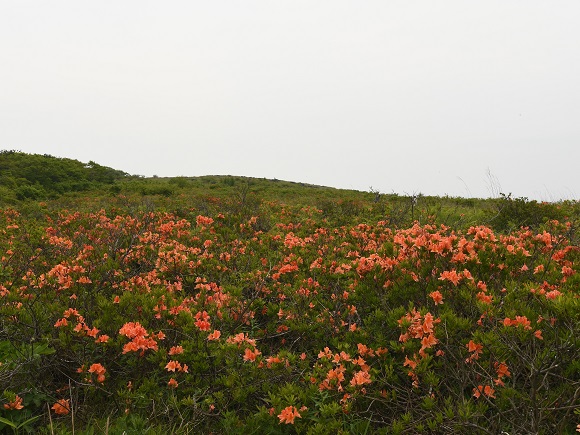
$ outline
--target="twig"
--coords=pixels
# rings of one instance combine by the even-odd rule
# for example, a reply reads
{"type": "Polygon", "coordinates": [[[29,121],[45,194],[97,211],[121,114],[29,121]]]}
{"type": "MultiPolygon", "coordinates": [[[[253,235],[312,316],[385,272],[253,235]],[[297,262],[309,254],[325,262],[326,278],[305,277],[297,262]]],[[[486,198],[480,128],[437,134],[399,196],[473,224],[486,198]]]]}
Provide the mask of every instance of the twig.
{"type": "Polygon", "coordinates": [[[73,400],[71,384],[71,380],[69,378],[69,386],[70,402],[71,418],[72,430],[72,434],[74,435],[75,433],[74,414],[74,404],[73,400]]]}
{"type": "Polygon", "coordinates": [[[46,403],[48,410],[48,414],[49,418],[50,426],[51,435],[54,435],[53,424],[51,414],[51,410],[49,405],[48,402],[46,403]]]}

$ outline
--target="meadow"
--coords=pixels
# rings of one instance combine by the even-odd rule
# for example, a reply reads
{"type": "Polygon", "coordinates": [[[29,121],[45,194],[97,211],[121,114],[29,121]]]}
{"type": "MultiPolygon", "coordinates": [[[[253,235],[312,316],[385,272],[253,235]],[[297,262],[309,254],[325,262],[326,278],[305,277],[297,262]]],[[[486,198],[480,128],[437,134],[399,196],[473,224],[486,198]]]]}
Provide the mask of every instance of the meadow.
{"type": "Polygon", "coordinates": [[[13,152],[1,152],[0,165],[0,432],[64,434],[266,433],[273,434],[464,434],[575,433],[580,422],[580,278],[578,274],[580,206],[576,201],[541,203],[504,194],[492,199],[432,197],[348,191],[281,181],[227,176],[152,178],[134,176],[95,164],[13,152]]]}

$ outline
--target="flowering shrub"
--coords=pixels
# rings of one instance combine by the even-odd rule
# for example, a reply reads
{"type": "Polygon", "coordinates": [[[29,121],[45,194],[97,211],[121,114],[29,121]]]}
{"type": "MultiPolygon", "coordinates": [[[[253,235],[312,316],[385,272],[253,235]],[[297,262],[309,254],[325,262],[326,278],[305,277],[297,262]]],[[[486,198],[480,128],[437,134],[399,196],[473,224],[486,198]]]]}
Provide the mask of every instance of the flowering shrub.
{"type": "MultiPolygon", "coordinates": [[[[483,224],[454,229],[434,222],[397,228],[384,218],[353,224],[332,225],[316,207],[288,207],[277,203],[251,203],[251,210],[216,200],[202,212],[192,207],[175,212],[114,208],[90,212],[48,211],[32,219],[10,209],[0,211],[0,378],[5,392],[0,418],[10,420],[38,415],[37,429],[101,426],[112,417],[112,425],[147,424],[176,430],[205,432],[414,433],[564,433],[573,431],[578,423],[573,411],[580,401],[580,314],[577,234],[573,222],[548,221],[536,228],[500,233],[483,224]]],[[[364,206],[353,203],[340,206],[360,214],[364,206]]]]}

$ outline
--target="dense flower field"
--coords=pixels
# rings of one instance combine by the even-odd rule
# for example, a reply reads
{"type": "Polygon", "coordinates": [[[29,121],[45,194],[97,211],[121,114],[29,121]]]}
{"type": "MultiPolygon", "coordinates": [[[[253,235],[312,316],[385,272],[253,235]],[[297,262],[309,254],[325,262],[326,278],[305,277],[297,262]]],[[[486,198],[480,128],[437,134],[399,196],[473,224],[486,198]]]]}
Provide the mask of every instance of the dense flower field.
{"type": "Polygon", "coordinates": [[[330,225],[316,208],[295,208],[269,203],[254,217],[220,209],[220,204],[203,212],[193,208],[176,214],[158,211],[49,212],[29,219],[8,208],[0,212],[0,383],[3,393],[0,426],[46,433],[81,433],[91,428],[96,433],[141,433],[147,430],[202,433],[573,433],[580,418],[580,313],[577,235],[571,223],[550,221],[540,227],[501,234],[484,225],[455,230],[435,223],[396,228],[381,220],[345,226],[330,225]]]}

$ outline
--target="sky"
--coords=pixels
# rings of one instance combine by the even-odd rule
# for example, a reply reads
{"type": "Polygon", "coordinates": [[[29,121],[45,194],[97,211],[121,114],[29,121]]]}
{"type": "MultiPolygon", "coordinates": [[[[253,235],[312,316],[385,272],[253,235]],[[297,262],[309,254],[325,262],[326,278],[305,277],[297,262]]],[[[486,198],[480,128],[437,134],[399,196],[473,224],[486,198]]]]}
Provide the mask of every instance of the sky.
{"type": "Polygon", "coordinates": [[[416,0],[174,0],[168,1],[0,0],[0,148],[94,162],[133,174],[166,177],[228,174],[293,181],[342,188],[389,193],[492,198],[502,193],[544,201],[580,198],[580,1],[556,0],[416,0]]]}

